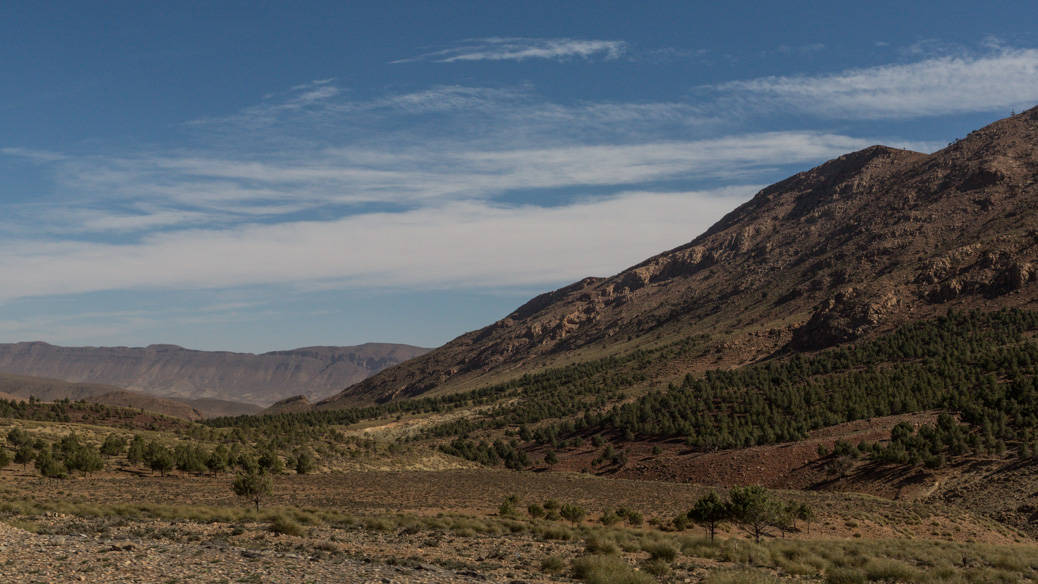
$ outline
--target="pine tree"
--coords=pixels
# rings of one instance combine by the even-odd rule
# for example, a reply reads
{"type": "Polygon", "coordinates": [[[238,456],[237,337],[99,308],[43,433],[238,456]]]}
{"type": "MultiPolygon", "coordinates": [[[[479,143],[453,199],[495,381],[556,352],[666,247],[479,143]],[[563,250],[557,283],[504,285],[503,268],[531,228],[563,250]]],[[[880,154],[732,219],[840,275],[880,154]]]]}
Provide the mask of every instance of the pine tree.
{"type": "Polygon", "coordinates": [[[258,512],[260,508],[260,503],[263,497],[270,495],[273,490],[273,483],[271,475],[262,470],[255,469],[250,471],[239,473],[235,478],[232,484],[232,489],[236,495],[249,501],[255,504],[256,511],[258,512]]]}
{"type": "Polygon", "coordinates": [[[758,544],[766,528],[780,522],[780,505],[775,501],[764,487],[757,485],[733,488],[729,495],[729,508],[733,519],[742,525],[747,532],[752,535],[758,544]]]}
{"type": "Polygon", "coordinates": [[[722,523],[731,519],[731,512],[728,505],[722,501],[715,491],[711,491],[706,495],[698,499],[695,503],[692,509],[688,510],[687,517],[698,524],[705,526],[709,533],[711,541],[714,541],[717,527],[722,523]]]}

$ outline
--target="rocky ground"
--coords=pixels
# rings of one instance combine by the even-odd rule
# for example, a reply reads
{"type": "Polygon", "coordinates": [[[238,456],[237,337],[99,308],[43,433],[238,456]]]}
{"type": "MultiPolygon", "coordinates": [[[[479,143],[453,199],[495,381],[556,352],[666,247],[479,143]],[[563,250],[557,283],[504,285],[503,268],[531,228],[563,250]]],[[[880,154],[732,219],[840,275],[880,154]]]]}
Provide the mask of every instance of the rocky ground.
{"type": "MultiPolygon", "coordinates": [[[[459,546],[431,555],[436,563],[416,558],[386,556],[384,546],[380,553],[365,554],[380,542],[365,532],[326,529],[305,538],[268,534],[259,525],[244,529],[236,537],[227,526],[162,522],[138,522],[89,534],[81,523],[64,518],[46,520],[31,527],[42,532],[37,534],[0,522],[0,580],[12,584],[75,582],[114,583],[370,583],[412,582],[419,583],[466,582],[547,582],[543,575],[529,572],[532,566],[503,569],[499,560],[482,567],[471,564],[478,558],[466,557],[466,552],[492,554],[486,545],[459,546]]],[[[515,556],[509,564],[521,564],[522,554],[515,556]]]]}

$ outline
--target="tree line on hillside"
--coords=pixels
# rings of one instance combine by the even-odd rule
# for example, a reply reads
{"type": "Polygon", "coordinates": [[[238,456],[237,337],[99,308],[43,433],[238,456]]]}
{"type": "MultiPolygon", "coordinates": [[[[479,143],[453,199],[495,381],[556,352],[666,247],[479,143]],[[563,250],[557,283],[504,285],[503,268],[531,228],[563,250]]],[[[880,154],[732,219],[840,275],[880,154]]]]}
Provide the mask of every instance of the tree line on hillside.
{"type": "Polygon", "coordinates": [[[277,451],[269,447],[258,450],[246,449],[235,443],[230,445],[220,444],[210,447],[192,441],[180,441],[172,445],[158,440],[147,440],[139,434],[129,437],[119,433],[109,433],[100,445],[87,442],[74,432],[51,441],[15,426],[3,438],[13,454],[0,442],[0,468],[12,463],[21,464],[27,470],[30,463],[45,478],[65,478],[75,471],[87,474],[105,469],[106,460],[119,457],[131,466],[143,466],[163,476],[174,470],[189,474],[222,473],[238,470],[246,473],[260,471],[272,474],[283,473],[287,468],[303,474],[315,471],[316,461],[309,449],[300,449],[286,457],[280,456],[277,451]]]}
{"type": "Polygon", "coordinates": [[[440,413],[489,405],[507,400],[508,405],[494,407],[474,426],[467,425],[467,419],[438,425],[426,431],[424,437],[457,436],[469,431],[518,424],[528,424],[581,412],[589,408],[600,408],[622,396],[622,390],[645,381],[652,366],[703,347],[706,336],[694,336],[652,350],[637,350],[627,354],[573,364],[533,374],[525,374],[513,380],[455,394],[394,401],[368,407],[303,412],[215,418],[203,423],[214,428],[234,428],[246,440],[255,435],[317,436],[329,426],[351,425],[362,421],[411,414],[440,413]]]}
{"type": "MultiPolygon", "coordinates": [[[[998,452],[1012,445],[1020,455],[1031,456],[1038,448],[1038,345],[1025,335],[1038,329],[1038,312],[1012,309],[993,312],[950,312],[945,317],[904,325],[892,333],[855,345],[729,370],[711,370],[700,376],[687,375],[681,383],[605,409],[598,400],[567,419],[534,427],[518,426],[525,442],[560,449],[593,435],[608,435],[612,441],[683,439],[693,449],[704,451],[800,440],[812,430],[854,420],[935,409],[955,412],[969,427],[957,438],[949,437],[947,428],[921,430],[922,437],[908,442],[900,429],[891,446],[874,452],[876,460],[931,460],[941,454],[962,452],[962,445],[975,452],[998,452]],[[924,454],[921,444],[933,445],[924,454]]],[[[473,438],[473,434],[501,427],[502,418],[514,422],[542,408],[524,394],[507,419],[497,414],[445,424],[430,431],[431,435],[456,437],[442,449],[482,463],[505,461],[500,448],[473,438]]],[[[558,407],[557,418],[571,413],[564,407],[558,407]]],[[[609,385],[601,393],[616,392],[609,385]]]]}
{"type": "Polygon", "coordinates": [[[27,400],[0,399],[0,418],[6,418],[52,422],[72,422],[135,429],[180,431],[192,425],[189,421],[131,408],[118,407],[83,401],[76,401],[65,398],[51,402],[44,402],[31,395],[27,400]]]}

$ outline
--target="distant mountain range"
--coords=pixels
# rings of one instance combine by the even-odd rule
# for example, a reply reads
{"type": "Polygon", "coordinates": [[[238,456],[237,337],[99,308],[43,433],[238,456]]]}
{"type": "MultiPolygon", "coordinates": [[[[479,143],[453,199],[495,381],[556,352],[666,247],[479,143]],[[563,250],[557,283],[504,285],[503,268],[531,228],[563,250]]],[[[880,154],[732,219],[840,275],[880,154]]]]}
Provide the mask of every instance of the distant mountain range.
{"type": "Polygon", "coordinates": [[[561,365],[630,352],[696,336],[713,346],[707,355],[658,364],[655,380],[661,382],[705,369],[750,363],[781,351],[813,350],[845,342],[953,308],[1035,307],[1038,290],[1038,112],[1036,108],[981,128],[933,155],[880,146],[851,153],[767,187],[690,243],[662,253],[609,278],[588,278],[535,298],[493,325],[465,334],[433,351],[365,379],[314,407],[329,409],[466,390],[561,365]]]}
{"type": "Polygon", "coordinates": [[[315,399],[327,396],[376,372],[425,353],[428,349],[406,345],[378,343],[344,347],[311,347],[258,354],[191,350],[172,345],[153,345],[142,348],[114,347],[62,347],[40,342],[0,344],[0,373],[7,373],[0,391],[27,398],[26,388],[33,388],[41,399],[78,398],[108,394],[111,405],[127,405],[114,403],[116,392],[130,390],[122,395],[124,401],[142,402],[143,395],[176,400],[186,405],[182,417],[192,417],[191,408],[214,415],[249,413],[291,396],[302,395],[315,399]],[[36,381],[21,379],[22,389],[11,375],[50,378],[36,381]],[[87,387],[91,384],[101,384],[108,387],[87,387]],[[63,385],[58,380],[72,383],[63,385]]]}

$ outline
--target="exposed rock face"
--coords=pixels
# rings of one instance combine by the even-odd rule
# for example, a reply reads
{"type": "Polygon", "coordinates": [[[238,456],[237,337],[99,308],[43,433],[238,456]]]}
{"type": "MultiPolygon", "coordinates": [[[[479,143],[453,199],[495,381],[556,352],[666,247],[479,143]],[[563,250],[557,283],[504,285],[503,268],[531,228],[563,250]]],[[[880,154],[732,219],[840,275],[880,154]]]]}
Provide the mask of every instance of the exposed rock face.
{"type": "Polygon", "coordinates": [[[553,356],[605,355],[662,339],[708,334],[719,348],[745,363],[782,348],[815,349],[854,339],[882,328],[954,307],[1034,305],[1038,260],[1038,107],[986,127],[932,155],[878,146],[850,153],[766,188],[690,243],[654,257],[610,278],[589,278],[536,298],[495,324],[464,335],[430,353],[356,384],[317,407],[332,408],[472,387],[484,379],[499,381],[549,363],[553,356]]]}
{"type": "Polygon", "coordinates": [[[838,293],[818,307],[807,323],[794,330],[791,344],[794,349],[807,350],[819,349],[856,339],[883,323],[887,316],[896,312],[901,299],[890,293],[880,298],[863,297],[853,288],[838,293]]]}
{"type": "Polygon", "coordinates": [[[195,351],[172,345],[153,345],[143,348],[111,347],[60,347],[38,342],[0,345],[0,372],[24,375],[50,377],[69,381],[110,384],[159,396],[186,399],[212,399],[254,403],[262,407],[289,396],[300,394],[313,398],[325,396],[387,367],[425,353],[427,349],[405,345],[372,343],[353,347],[313,347],[259,354],[195,351]]]}

